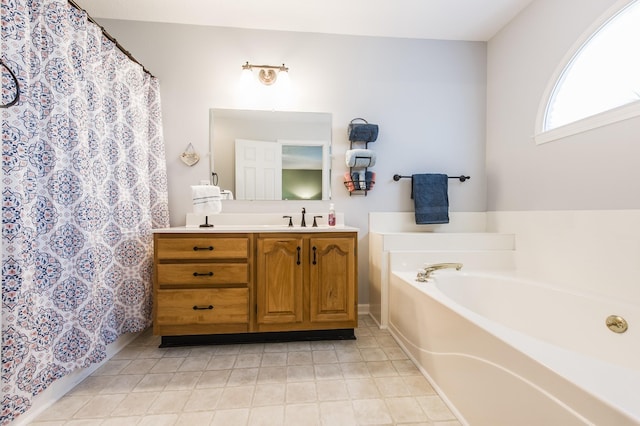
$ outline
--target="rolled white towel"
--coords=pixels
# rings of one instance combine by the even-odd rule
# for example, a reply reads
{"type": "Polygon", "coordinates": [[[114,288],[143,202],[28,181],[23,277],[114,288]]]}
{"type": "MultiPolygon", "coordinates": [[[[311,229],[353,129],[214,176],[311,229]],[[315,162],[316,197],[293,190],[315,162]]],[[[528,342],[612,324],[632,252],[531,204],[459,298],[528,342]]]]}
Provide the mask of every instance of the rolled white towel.
{"type": "Polygon", "coordinates": [[[193,212],[194,213],[215,214],[220,213],[222,209],[221,196],[221,192],[219,186],[209,185],[191,185],[192,192],[193,212]]]}
{"type": "Polygon", "coordinates": [[[373,167],[376,162],[376,155],[374,151],[367,149],[352,149],[346,151],[346,155],[345,155],[347,167],[373,167]]]}

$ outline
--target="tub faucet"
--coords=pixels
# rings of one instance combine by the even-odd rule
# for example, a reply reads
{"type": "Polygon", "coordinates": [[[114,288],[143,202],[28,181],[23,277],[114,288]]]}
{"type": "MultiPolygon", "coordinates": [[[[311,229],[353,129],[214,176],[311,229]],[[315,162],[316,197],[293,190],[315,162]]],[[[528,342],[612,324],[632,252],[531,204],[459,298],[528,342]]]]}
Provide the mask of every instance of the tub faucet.
{"type": "Polygon", "coordinates": [[[431,264],[425,266],[423,271],[419,271],[417,276],[417,280],[421,282],[427,281],[430,277],[431,273],[437,270],[444,269],[450,269],[448,268],[459,270],[463,267],[463,263],[439,263],[435,264],[431,264]]]}

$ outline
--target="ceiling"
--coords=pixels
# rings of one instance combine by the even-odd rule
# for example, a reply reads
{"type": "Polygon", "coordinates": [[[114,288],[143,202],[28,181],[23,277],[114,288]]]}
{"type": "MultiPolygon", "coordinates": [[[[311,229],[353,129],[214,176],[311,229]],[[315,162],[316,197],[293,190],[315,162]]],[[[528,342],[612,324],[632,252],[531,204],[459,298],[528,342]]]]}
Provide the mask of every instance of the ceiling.
{"type": "Polygon", "coordinates": [[[487,41],[533,0],[281,0],[74,0],[96,20],[102,18],[256,29],[406,38],[487,41]]]}

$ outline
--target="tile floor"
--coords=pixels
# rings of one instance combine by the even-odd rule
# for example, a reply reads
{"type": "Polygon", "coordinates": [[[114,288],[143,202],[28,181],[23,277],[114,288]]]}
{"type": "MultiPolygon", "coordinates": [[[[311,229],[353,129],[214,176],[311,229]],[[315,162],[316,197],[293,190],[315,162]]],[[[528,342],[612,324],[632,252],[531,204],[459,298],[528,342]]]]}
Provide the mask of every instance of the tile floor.
{"type": "Polygon", "coordinates": [[[368,316],[360,316],[356,332],[357,340],[301,342],[169,348],[158,348],[160,339],[148,330],[39,416],[31,425],[148,425],[152,426],[173,425],[331,425],[428,425],[449,426],[461,425],[412,362],[407,357],[387,331],[379,329],[368,316]]]}

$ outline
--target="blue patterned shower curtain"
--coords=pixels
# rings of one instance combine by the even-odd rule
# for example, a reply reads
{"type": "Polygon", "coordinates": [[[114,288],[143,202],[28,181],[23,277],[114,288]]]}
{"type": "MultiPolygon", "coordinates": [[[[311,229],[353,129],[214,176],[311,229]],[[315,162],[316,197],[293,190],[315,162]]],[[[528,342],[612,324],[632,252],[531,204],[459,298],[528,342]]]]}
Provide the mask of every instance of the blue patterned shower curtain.
{"type": "MultiPolygon", "coordinates": [[[[7,424],[31,406],[32,398],[61,376],[105,359],[107,346],[123,333],[141,331],[151,324],[152,228],[168,226],[167,188],[158,81],[120,51],[86,16],[63,0],[2,0],[2,59],[19,78],[21,95],[20,103],[2,111],[2,401],[1,424],[7,424]]],[[[2,72],[2,104],[14,98],[9,74],[2,72]]]]}

